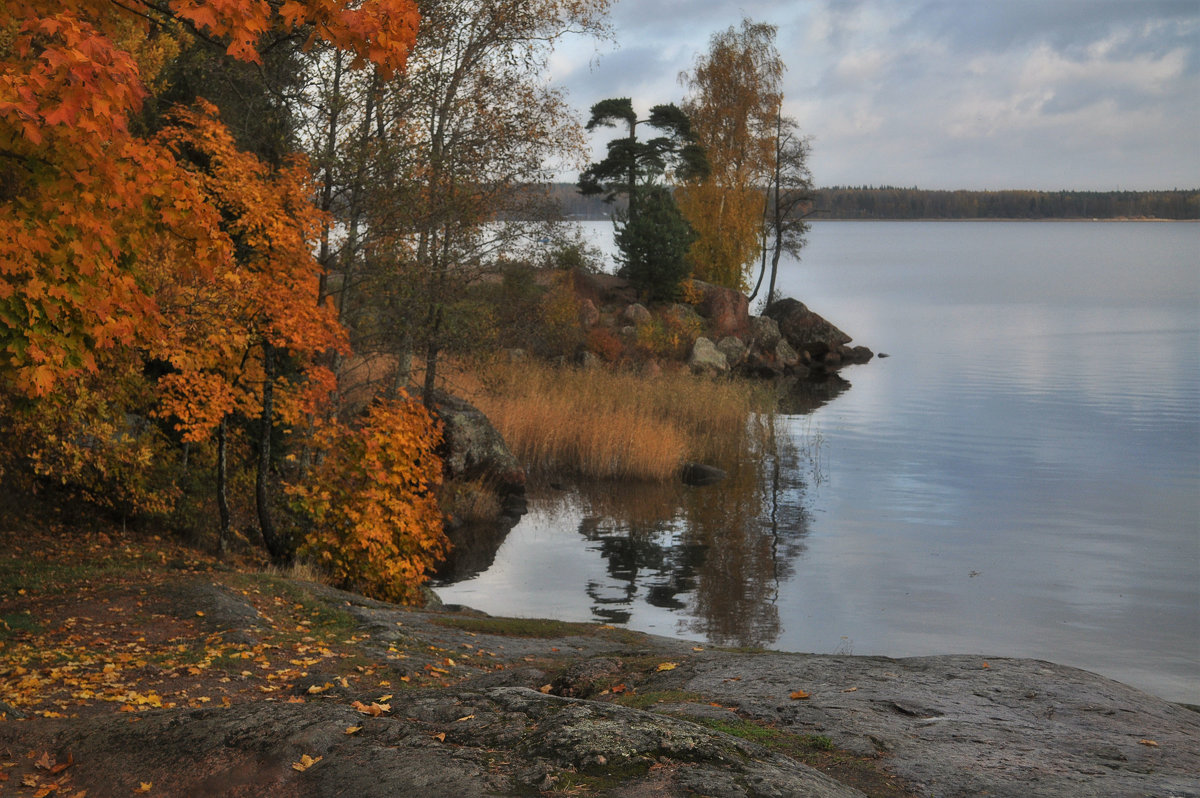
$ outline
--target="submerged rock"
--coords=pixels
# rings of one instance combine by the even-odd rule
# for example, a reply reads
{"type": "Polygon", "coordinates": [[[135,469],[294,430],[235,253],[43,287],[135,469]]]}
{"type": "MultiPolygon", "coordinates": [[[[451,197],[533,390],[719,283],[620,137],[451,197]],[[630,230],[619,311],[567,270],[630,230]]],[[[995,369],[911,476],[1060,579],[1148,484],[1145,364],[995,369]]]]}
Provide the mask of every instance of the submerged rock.
{"type": "Polygon", "coordinates": [[[683,483],[692,486],[704,486],[714,484],[723,480],[728,476],[724,470],[716,467],[698,463],[688,463],[683,467],[682,476],[683,483]]]}

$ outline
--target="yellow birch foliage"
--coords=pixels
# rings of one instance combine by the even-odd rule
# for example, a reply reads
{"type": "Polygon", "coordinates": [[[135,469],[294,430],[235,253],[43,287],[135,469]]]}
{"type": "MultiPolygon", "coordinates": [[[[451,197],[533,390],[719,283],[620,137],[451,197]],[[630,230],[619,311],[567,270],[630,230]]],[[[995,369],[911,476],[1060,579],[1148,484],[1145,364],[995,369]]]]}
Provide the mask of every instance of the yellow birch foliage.
{"type": "Polygon", "coordinates": [[[361,424],[354,428],[331,426],[322,433],[326,447],[323,460],[309,480],[290,489],[295,506],[308,516],[314,526],[298,553],[312,558],[345,586],[384,600],[421,604],[420,586],[449,549],[434,491],[441,481],[442,463],[434,451],[440,440],[440,429],[423,406],[405,397],[373,403],[361,424]]]}

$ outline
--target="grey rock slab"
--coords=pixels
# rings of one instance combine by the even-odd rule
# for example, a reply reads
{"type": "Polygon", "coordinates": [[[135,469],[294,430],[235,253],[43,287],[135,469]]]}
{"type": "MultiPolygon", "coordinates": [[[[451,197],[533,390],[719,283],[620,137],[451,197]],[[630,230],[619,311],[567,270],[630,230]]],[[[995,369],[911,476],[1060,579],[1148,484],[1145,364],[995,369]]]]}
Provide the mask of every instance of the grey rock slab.
{"type": "Polygon", "coordinates": [[[887,755],[886,767],[931,796],[986,795],[1018,798],[1074,796],[1200,796],[1200,714],[1092,673],[1037,660],[952,656],[901,659],[768,653],[757,655],[715,655],[693,662],[675,686],[736,705],[741,715],[773,723],[797,733],[828,735],[836,745],[859,753],[887,755]],[[798,689],[811,694],[803,700],[789,698],[798,689]]]}

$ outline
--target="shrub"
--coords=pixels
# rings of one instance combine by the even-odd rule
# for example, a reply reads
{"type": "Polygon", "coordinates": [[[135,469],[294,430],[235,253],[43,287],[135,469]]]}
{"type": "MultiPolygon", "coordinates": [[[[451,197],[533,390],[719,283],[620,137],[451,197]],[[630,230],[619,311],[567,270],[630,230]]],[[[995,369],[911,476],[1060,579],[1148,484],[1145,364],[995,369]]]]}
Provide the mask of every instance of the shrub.
{"type": "Polygon", "coordinates": [[[611,329],[603,327],[594,327],[587,333],[587,349],[609,363],[616,363],[622,360],[626,355],[624,343],[615,335],[611,329]]]}
{"type": "Polygon", "coordinates": [[[304,483],[291,488],[294,505],[311,520],[311,530],[300,547],[299,555],[311,558],[343,585],[377,598],[406,603],[421,603],[420,586],[449,549],[434,491],[441,482],[442,462],[433,452],[441,437],[435,422],[420,404],[402,399],[373,403],[361,423],[354,428],[328,427],[321,438],[326,451],[320,464],[304,483]]]}

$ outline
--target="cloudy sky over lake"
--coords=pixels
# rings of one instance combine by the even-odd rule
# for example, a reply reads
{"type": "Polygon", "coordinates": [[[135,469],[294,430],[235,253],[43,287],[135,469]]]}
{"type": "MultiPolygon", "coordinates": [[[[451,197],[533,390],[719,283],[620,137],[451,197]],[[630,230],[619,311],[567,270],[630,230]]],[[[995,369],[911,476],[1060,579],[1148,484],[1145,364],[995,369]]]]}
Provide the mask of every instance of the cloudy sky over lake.
{"type": "MultiPolygon", "coordinates": [[[[785,109],[813,139],[812,167],[817,185],[895,185],[928,188],[1143,189],[1200,187],[1200,0],[790,0],[783,2],[707,0],[619,0],[611,16],[616,42],[573,42],[554,53],[551,73],[583,116],[599,98],[629,96],[643,113],[656,103],[681,101],[684,90],[677,78],[707,46],[710,35],[749,18],[778,25],[777,45],[787,65],[785,109]]],[[[596,134],[597,148],[612,134],[596,134]]]]}

